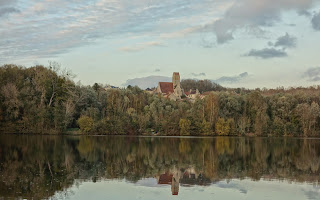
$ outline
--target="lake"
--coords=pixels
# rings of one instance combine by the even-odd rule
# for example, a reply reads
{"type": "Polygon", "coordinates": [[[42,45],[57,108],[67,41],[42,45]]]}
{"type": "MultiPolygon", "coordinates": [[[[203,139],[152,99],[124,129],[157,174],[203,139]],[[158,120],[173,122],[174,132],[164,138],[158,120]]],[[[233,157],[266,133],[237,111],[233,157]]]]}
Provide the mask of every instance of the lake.
{"type": "Polygon", "coordinates": [[[50,136],[0,135],[0,199],[97,199],[224,199],[228,200],[235,199],[288,199],[292,200],[315,199],[320,199],[320,139],[268,138],[225,137],[206,138],[152,137],[105,136],[50,136]]]}

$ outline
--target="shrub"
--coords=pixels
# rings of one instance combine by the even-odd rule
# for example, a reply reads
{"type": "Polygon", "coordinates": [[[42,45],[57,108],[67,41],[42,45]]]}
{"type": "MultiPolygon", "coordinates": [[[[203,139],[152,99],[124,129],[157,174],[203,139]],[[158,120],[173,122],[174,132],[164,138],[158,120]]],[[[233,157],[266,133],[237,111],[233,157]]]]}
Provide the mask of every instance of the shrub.
{"type": "Polygon", "coordinates": [[[81,116],[77,121],[78,125],[80,126],[80,130],[85,133],[87,133],[91,131],[93,126],[94,122],[92,118],[87,116],[81,116]]]}

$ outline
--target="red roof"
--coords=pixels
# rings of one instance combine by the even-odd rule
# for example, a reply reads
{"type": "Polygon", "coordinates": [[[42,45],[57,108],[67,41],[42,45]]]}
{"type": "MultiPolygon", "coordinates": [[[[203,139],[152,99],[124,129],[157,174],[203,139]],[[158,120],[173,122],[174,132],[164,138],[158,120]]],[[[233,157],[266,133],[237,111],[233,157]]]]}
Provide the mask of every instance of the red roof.
{"type": "Polygon", "coordinates": [[[172,82],[159,82],[161,91],[162,93],[167,94],[174,93],[173,84],[172,82]]]}
{"type": "Polygon", "coordinates": [[[176,75],[179,75],[179,72],[175,72],[172,74],[176,75]]]}
{"type": "Polygon", "coordinates": [[[172,183],[172,179],[173,175],[172,174],[164,173],[166,174],[162,174],[160,175],[158,184],[170,184],[172,183]]]}

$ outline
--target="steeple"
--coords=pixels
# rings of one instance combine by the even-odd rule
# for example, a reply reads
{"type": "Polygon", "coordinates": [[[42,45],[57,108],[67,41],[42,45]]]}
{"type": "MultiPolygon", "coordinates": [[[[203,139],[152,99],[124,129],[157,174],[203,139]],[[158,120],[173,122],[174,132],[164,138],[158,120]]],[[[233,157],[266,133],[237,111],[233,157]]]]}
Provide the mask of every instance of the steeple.
{"type": "Polygon", "coordinates": [[[179,72],[174,72],[173,74],[172,81],[174,89],[178,87],[179,89],[180,87],[180,76],[179,72]]]}
{"type": "Polygon", "coordinates": [[[181,98],[181,97],[183,93],[183,92],[180,85],[180,76],[179,72],[174,72],[173,74],[172,81],[173,85],[174,93],[180,100],[181,98]]]}
{"type": "Polygon", "coordinates": [[[165,95],[171,99],[174,100],[180,100],[184,92],[181,87],[180,82],[180,76],[179,72],[174,72],[172,78],[172,82],[160,82],[158,83],[157,92],[158,93],[165,95]]]}

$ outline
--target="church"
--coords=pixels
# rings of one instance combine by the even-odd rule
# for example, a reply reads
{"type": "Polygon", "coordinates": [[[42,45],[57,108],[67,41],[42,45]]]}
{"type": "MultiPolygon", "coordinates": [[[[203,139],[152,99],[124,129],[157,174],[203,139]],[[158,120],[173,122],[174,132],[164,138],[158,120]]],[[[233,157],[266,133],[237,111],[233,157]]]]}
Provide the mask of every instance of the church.
{"type": "Polygon", "coordinates": [[[172,82],[159,82],[156,91],[158,94],[162,94],[163,96],[172,100],[180,100],[184,92],[180,85],[180,76],[179,72],[174,72],[172,78],[172,82]]]}

